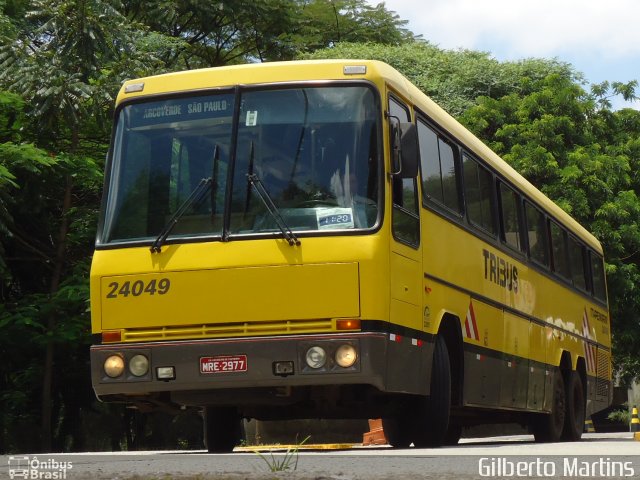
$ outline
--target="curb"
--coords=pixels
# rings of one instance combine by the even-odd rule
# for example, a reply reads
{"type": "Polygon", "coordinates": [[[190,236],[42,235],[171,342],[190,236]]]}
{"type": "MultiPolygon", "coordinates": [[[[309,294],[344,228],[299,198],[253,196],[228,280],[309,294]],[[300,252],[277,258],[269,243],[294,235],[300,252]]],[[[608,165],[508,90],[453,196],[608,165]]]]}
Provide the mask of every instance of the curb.
{"type": "Polygon", "coordinates": [[[233,452],[279,452],[309,450],[344,450],[362,446],[362,444],[345,443],[343,444],[311,444],[297,445],[293,444],[289,445],[269,445],[247,446],[235,447],[233,452]]]}

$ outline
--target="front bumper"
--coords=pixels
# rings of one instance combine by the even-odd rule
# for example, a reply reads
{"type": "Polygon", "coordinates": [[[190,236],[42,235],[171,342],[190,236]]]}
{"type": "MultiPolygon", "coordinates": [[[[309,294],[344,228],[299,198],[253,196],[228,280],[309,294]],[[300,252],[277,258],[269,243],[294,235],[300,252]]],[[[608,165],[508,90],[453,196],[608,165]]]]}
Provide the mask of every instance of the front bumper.
{"type": "Polygon", "coordinates": [[[261,337],[125,344],[92,345],[90,353],[93,389],[98,397],[137,398],[166,393],[175,398],[180,398],[180,392],[217,391],[271,387],[287,387],[337,385],[370,385],[380,390],[385,390],[387,365],[388,335],[376,332],[350,333],[276,337],[261,337]],[[139,377],[133,375],[127,370],[117,378],[109,378],[104,371],[103,366],[105,359],[114,354],[123,357],[126,365],[133,356],[141,354],[148,358],[150,367],[146,375],[139,377]],[[246,356],[246,371],[209,373],[202,372],[201,359],[222,356],[246,356]],[[338,347],[345,344],[353,345],[359,354],[353,366],[346,368],[338,366],[333,359],[333,354],[338,347]],[[307,349],[317,345],[327,350],[327,364],[322,368],[313,370],[304,361],[307,349]],[[274,366],[275,362],[293,362],[293,373],[285,376],[276,372],[274,366]],[[157,379],[158,367],[174,367],[175,378],[170,380],[157,379]]]}

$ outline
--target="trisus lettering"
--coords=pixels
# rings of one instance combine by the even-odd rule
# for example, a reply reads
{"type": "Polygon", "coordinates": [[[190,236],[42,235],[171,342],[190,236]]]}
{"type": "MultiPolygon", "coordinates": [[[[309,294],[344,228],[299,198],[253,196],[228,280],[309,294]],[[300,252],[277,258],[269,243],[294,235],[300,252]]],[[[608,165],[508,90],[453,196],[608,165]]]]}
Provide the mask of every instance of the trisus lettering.
{"type": "Polygon", "coordinates": [[[483,249],[484,265],[484,275],[485,279],[516,293],[518,292],[518,272],[517,267],[504,259],[485,249],[483,249]]]}

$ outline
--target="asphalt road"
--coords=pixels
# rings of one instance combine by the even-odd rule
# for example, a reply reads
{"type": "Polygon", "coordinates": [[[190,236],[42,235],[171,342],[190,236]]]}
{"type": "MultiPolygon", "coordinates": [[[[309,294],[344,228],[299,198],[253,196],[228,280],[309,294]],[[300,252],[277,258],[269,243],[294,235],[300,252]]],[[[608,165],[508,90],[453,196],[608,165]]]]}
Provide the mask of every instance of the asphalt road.
{"type": "Polygon", "coordinates": [[[163,479],[176,478],[206,480],[274,479],[307,480],[416,479],[552,478],[640,478],[640,442],[634,441],[631,433],[610,434],[585,434],[582,442],[547,444],[535,444],[531,436],[515,436],[478,439],[463,439],[459,446],[434,449],[420,449],[412,448],[400,450],[383,447],[368,448],[358,447],[336,451],[318,450],[305,450],[289,457],[283,452],[263,452],[262,457],[253,452],[238,452],[222,455],[209,454],[203,451],[181,451],[17,455],[0,457],[0,480],[10,478],[12,472],[15,478],[46,478],[78,480],[127,479],[163,479]],[[271,473],[270,466],[287,461],[291,461],[289,472],[271,473]],[[297,469],[292,470],[297,460],[297,469]]]}

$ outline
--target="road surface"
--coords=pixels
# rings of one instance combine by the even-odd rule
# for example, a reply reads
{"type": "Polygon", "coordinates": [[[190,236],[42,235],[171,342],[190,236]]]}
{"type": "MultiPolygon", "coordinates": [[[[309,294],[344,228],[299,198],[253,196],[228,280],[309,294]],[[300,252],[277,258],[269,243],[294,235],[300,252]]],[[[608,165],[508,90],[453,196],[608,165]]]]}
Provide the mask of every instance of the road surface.
{"type": "Polygon", "coordinates": [[[585,434],[582,442],[546,444],[535,444],[531,436],[514,436],[477,439],[463,439],[457,447],[422,449],[411,448],[399,450],[386,447],[363,448],[357,447],[337,451],[317,450],[305,450],[289,457],[283,452],[263,452],[261,457],[254,452],[237,452],[221,455],[195,451],[127,452],[19,455],[0,457],[0,480],[10,478],[12,472],[15,478],[54,478],[74,480],[131,479],[141,480],[177,478],[197,480],[283,479],[296,480],[325,480],[404,479],[411,480],[434,479],[530,478],[640,478],[640,442],[634,441],[631,433],[585,434]],[[270,465],[286,462],[288,457],[291,469],[297,459],[297,470],[283,473],[270,473],[270,465]]]}

